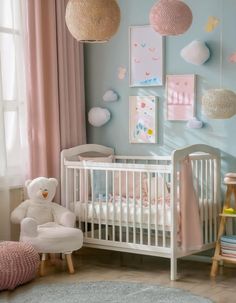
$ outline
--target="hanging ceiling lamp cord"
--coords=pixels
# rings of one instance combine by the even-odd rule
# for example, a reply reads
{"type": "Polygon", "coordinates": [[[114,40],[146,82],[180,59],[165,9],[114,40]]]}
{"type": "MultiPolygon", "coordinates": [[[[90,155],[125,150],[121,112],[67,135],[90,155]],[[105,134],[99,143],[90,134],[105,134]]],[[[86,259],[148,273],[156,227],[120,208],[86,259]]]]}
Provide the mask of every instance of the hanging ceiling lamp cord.
{"type": "Polygon", "coordinates": [[[221,22],[220,39],[220,87],[222,90],[223,82],[223,0],[221,0],[221,6],[220,4],[221,12],[221,22]]]}

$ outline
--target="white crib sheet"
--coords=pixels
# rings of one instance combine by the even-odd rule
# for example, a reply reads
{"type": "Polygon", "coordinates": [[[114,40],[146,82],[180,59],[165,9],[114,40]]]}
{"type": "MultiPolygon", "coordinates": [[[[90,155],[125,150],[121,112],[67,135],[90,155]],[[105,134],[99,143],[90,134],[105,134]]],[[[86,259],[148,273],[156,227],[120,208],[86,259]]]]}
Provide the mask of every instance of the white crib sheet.
{"type": "Polygon", "coordinates": [[[104,202],[100,202],[96,201],[92,206],[91,200],[87,203],[81,202],[77,202],[75,206],[75,213],[78,218],[81,222],[92,222],[92,217],[95,224],[99,222],[99,215],[102,224],[107,222],[110,224],[120,225],[120,220],[124,224],[133,224],[135,220],[136,224],[149,224],[149,220],[151,225],[162,225],[170,227],[171,225],[171,209],[169,203],[158,203],[157,205],[153,204],[150,205],[150,212],[149,210],[149,205],[147,204],[141,207],[139,202],[136,202],[135,208],[133,203],[131,200],[127,205],[127,202],[123,200],[121,203],[117,201],[113,204],[110,200],[108,203],[104,202]],[[149,212],[151,217],[149,219],[149,212]]]}

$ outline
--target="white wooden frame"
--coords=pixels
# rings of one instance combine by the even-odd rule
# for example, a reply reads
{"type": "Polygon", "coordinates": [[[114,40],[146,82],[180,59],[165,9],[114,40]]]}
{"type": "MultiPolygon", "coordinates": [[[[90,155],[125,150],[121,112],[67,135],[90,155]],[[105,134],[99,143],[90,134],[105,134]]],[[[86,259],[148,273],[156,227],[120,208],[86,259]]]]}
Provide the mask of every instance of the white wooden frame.
{"type": "MultiPolygon", "coordinates": [[[[196,114],[196,90],[197,78],[196,74],[182,74],[176,75],[171,74],[173,75],[167,75],[166,78],[166,120],[173,121],[187,121],[194,117],[196,114]],[[187,77],[192,77],[193,79],[194,85],[194,89],[193,94],[194,102],[191,108],[192,112],[192,113],[191,117],[185,118],[187,119],[177,118],[173,119],[169,117],[169,105],[170,107],[168,100],[169,102],[169,91],[170,81],[169,79],[173,78],[173,77],[181,79],[187,77]]],[[[172,104],[172,106],[175,106],[175,104],[172,104]]],[[[178,104],[178,106],[182,106],[180,105],[178,104]]]]}
{"type": "MultiPolygon", "coordinates": [[[[120,216],[120,222],[115,221],[114,217],[109,222],[109,217],[102,218],[100,211],[98,220],[94,220],[94,211],[95,204],[92,192],[92,199],[90,206],[92,205],[92,218],[88,218],[88,213],[89,201],[85,199],[85,218],[83,222],[79,222],[80,227],[84,226],[84,245],[90,247],[128,252],[133,253],[163,257],[171,259],[171,271],[170,276],[171,280],[176,280],[177,276],[177,259],[186,256],[214,247],[217,238],[218,222],[218,214],[220,207],[220,154],[217,149],[206,145],[194,145],[172,151],[171,156],[148,156],[144,157],[122,156],[115,156],[116,161],[123,163],[98,163],[92,162],[84,163],[76,160],[78,154],[86,152],[98,152],[104,155],[114,154],[114,150],[109,148],[97,145],[83,145],[71,149],[62,151],[61,157],[62,171],[61,182],[62,180],[62,196],[65,201],[65,206],[76,212],[76,207],[81,197],[78,188],[73,187],[76,182],[79,183],[78,176],[83,170],[86,178],[89,171],[93,174],[94,170],[104,171],[106,175],[106,186],[107,184],[107,173],[119,172],[119,184],[121,184],[121,172],[127,173],[131,172],[135,181],[135,174],[142,174],[144,171],[148,177],[148,183],[150,184],[150,176],[160,174],[169,179],[171,190],[170,204],[171,210],[171,226],[166,226],[164,219],[161,225],[152,223],[151,218],[151,203],[149,203],[148,221],[143,224],[135,221],[137,216],[133,215],[133,221],[129,221],[123,222],[120,216]],[[178,173],[180,163],[186,156],[190,157],[199,198],[199,202],[200,218],[204,240],[202,249],[197,251],[184,251],[178,246],[177,239],[178,221],[177,204],[177,188],[181,186],[178,180],[178,173]],[[144,164],[134,164],[141,160],[144,164]],[[119,239],[114,238],[116,233],[119,235],[119,239]],[[123,241],[123,233],[127,237],[123,241]],[[144,241],[144,235],[147,239],[147,242],[144,241]]],[[[162,187],[163,199],[163,203],[165,200],[165,189],[162,187]]],[[[108,206],[107,197],[103,204],[108,206]]],[[[149,187],[148,195],[150,200],[150,185],[149,187]]],[[[128,184],[126,180],[126,194],[128,184]]],[[[114,194],[114,183],[113,185],[113,196],[114,194]]],[[[124,206],[120,204],[120,209],[124,206]]],[[[141,206],[141,215],[142,211],[143,206],[141,206]]],[[[134,212],[136,207],[134,203],[134,212]]]]}
{"type": "Polygon", "coordinates": [[[164,37],[160,35],[156,32],[153,29],[153,31],[155,35],[155,39],[152,40],[155,41],[158,39],[160,39],[161,43],[160,54],[161,52],[161,73],[160,84],[133,84],[132,77],[132,61],[131,63],[132,57],[132,51],[131,47],[132,37],[132,29],[135,29],[150,28],[151,31],[152,29],[153,28],[149,25],[139,25],[135,26],[135,25],[129,27],[129,86],[132,87],[150,87],[163,86],[164,80],[164,41],[165,43],[164,37]]]}
{"type": "Polygon", "coordinates": [[[129,142],[135,144],[155,144],[158,142],[158,138],[159,130],[157,129],[158,123],[157,118],[158,120],[158,97],[156,96],[130,96],[129,99],[129,142]],[[143,142],[139,141],[133,137],[131,133],[133,131],[132,124],[134,120],[134,118],[132,115],[134,112],[133,106],[134,108],[133,102],[135,101],[137,104],[138,98],[147,98],[154,99],[154,113],[153,111],[154,119],[154,128],[153,126],[155,136],[154,141],[155,142],[143,142]]]}

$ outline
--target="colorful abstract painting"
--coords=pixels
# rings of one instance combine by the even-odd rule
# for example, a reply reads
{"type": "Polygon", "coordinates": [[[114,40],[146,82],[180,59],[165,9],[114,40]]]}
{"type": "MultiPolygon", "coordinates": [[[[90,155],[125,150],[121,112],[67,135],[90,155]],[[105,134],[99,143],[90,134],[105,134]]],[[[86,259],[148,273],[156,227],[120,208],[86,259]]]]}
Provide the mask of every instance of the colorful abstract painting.
{"type": "Polygon", "coordinates": [[[189,120],[195,116],[195,75],[168,75],[166,79],[167,109],[167,120],[174,120],[185,121],[189,120]]]}
{"type": "Polygon", "coordinates": [[[137,87],[146,86],[163,86],[163,37],[153,30],[151,26],[131,26],[130,29],[130,86],[132,87],[139,86],[137,87]]]}
{"type": "Polygon", "coordinates": [[[129,101],[129,117],[130,139],[130,143],[157,143],[157,125],[156,121],[157,109],[157,98],[154,96],[130,96],[129,101]]]}

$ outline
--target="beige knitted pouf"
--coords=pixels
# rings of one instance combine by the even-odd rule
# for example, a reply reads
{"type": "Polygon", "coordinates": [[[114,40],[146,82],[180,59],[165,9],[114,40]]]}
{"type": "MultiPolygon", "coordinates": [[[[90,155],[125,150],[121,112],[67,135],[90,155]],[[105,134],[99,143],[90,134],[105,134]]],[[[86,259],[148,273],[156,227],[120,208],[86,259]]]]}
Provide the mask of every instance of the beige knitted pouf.
{"type": "Polygon", "coordinates": [[[39,255],[35,249],[31,245],[27,243],[6,241],[0,243],[0,291],[8,289],[10,290],[35,278],[39,266],[40,260],[39,255]]]}

